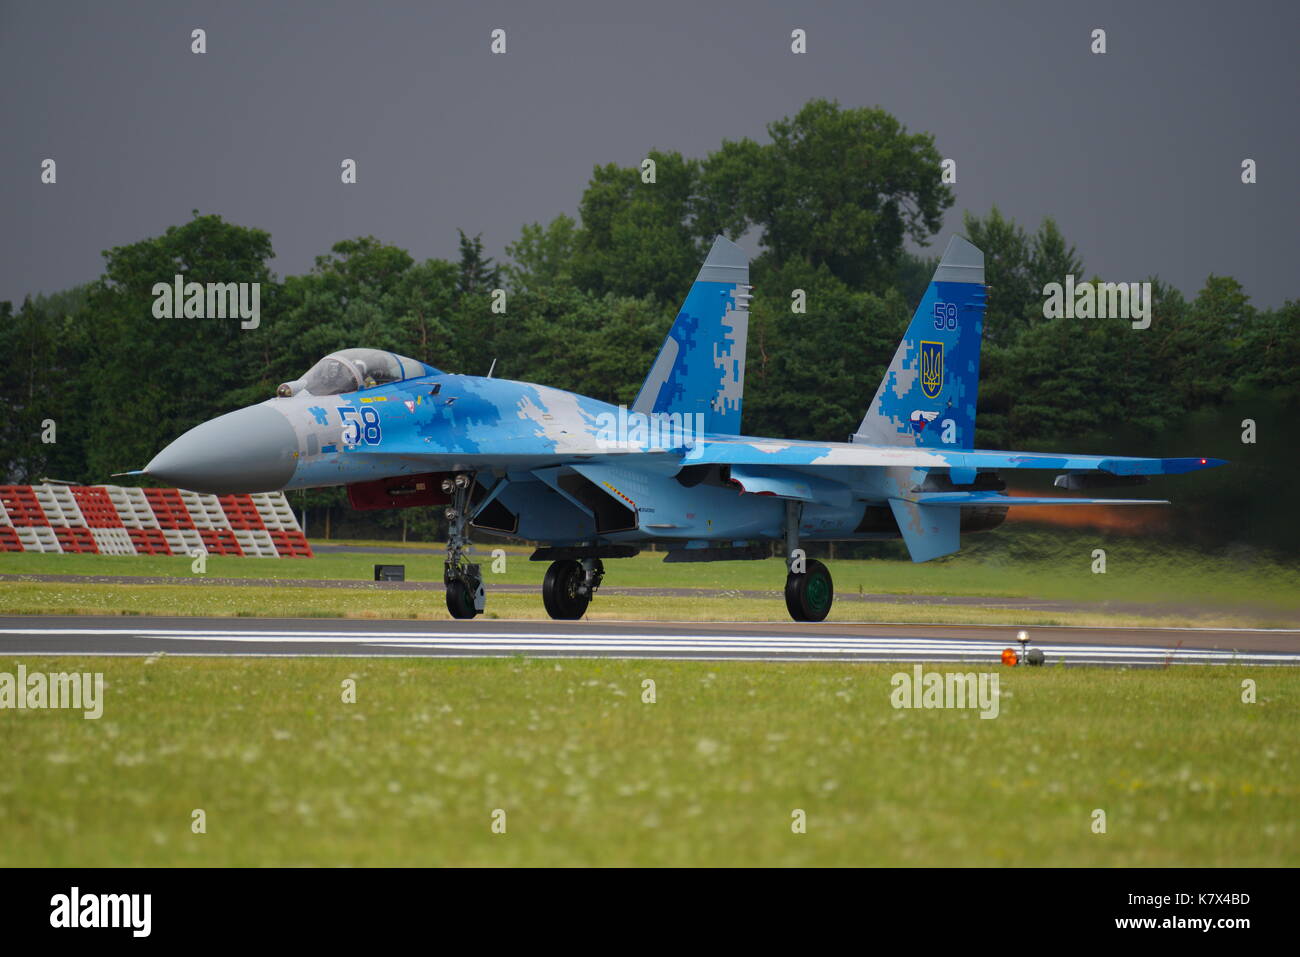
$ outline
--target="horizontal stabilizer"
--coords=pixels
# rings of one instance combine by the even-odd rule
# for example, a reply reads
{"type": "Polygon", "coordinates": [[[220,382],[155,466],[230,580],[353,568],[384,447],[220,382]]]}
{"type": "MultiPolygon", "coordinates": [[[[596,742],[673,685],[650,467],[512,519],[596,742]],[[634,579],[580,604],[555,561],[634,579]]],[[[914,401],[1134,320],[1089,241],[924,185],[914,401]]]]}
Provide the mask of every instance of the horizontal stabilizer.
{"type": "Polygon", "coordinates": [[[1169,505],[1169,500],[1063,498],[1010,496],[993,492],[944,492],[940,493],[923,493],[911,496],[905,500],[931,507],[996,506],[1111,505],[1169,505]]]}
{"type": "Polygon", "coordinates": [[[1226,465],[1226,460],[1202,457],[1160,458],[1105,456],[1081,454],[921,448],[742,437],[712,437],[691,451],[691,464],[709,464],[795,466],[901,467],[935,469],[997,470],[1030,469],[1101,472],[1116,475],[1148,475],[1179,474],[1226,465]]]}

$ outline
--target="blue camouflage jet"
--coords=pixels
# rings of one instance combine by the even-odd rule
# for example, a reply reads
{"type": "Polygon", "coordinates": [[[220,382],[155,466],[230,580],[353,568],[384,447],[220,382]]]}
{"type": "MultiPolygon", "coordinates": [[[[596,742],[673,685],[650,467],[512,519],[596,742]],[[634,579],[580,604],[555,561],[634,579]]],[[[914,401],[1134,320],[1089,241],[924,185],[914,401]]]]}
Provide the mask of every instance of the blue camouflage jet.
{"type": "Polygon", "coordinates": [[[718,236],[630,409],[543,385],[440,371],[419,361],[376,349],[350,349],[331,354],[265,402],[218,417],[185,433],[150,461],[142,473],[196,491],[225,494],[346,485],[354,508],[444,507],[449,529],[444,572],[447,609],[455,618],[472,618],[485,608],[481,568],[471,561],[470,530],[539,544],[531,559],[551,562],[542,588],[545,608],[553,619],[580,619],[604,578],[603,560],[634,555],[651,542],[664,549],[669,563],[766,558],[777,541],[786,546],[786,604],[795,621],[822,621],[831,609],[834,584],[824,564],[806,557],[800,543],[902,539],[915,563],[958,551],[961,533],[995,528],[1013,506],[1168,504],[1143,500],[1007,496],[1000,473],[1025,469],[1055,471],[1057,487],[1078,491],[1142,484],[1152,475],[1184,473],[1225,463],[1208,458],[1151,458],[978,450],[973,447],[985,297],[983,253],[964,238],[953,236],[856,433],[843,443],[745,437],[741,424],[750,292],[748,261],[741,248],[718,236]]]}

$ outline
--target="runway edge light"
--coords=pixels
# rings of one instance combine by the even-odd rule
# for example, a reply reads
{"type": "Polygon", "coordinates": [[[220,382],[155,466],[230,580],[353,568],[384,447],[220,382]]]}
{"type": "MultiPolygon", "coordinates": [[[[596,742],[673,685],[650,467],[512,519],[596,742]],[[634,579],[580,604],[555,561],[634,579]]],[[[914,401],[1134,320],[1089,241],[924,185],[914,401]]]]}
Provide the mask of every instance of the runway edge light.
{"type": "Polygon", "coordinates": [[[1037,648],[1032,649],[1028,648],[1030,639],[1027,630],[1021,630],[1017,633],[1016,640],[1021,644],[1021,650],[1019,655],[1011,648],[1004,649],[1001,657],[1003,665],[1010,666],[1024,665],[1039,666],[1045,663],[1045,656],[1042,650],[1037,648]]]}

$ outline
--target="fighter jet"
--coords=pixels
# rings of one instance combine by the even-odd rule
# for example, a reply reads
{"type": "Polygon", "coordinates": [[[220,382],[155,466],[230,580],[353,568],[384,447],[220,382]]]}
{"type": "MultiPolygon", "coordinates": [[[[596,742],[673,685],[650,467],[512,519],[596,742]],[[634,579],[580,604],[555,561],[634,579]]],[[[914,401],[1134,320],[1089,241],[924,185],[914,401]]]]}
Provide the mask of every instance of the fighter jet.
{"type": "Polygon", "coordinates": [[[482,569],[472,561],[471,531],[538,544],[530,559],[550,562],[541,591],[552,619],[580,619],[605,578],[604,560],[632,556],[653,542],[671,563],[767,558],[781,542],[787,565],[785,599],[793,620],[825,620],[834,599],[831,573],[801,547],[808,542],[902,539],[913,561],[923,562],[958,551],[962,534],[996,528],[1011,507],[1168,504],[1144,500],[1008,496],[1002,473],[1027,469],[1056,471],[1055,486],[1072,491],[1139,485],[1151,475],[1185,473],[1225,463],[1208,457],[1156,458],[980,450],[973,447],[985,296],[983,253],[964,238],[953,236],[857,430],[845,443],[745,436],[742,417],[750,287],[747,256],[725,237],[717,237],[630,409],[531,382],[445,372],[417,360],[370,348],[328,354],[299,379],[280,385],[274,398],[203,423],[175,440],[149,463],[142,473],[201,493],[243,493],[343,485],[354,508],[442,507],[449,527],[444,572],[447,609],[455,618],[472,618],[485,609],[482,569]]]}

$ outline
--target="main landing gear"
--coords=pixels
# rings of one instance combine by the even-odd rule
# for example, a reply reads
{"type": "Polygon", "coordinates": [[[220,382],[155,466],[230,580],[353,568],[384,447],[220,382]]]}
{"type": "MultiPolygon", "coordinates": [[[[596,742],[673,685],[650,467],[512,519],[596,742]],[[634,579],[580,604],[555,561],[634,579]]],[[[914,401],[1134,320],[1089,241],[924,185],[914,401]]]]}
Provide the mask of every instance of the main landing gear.
{"type": "Polygon", "coordinates": [[[789,613],[795,621],[822,622],[827,616],[833,602],[833,584],[830,573],[821,562],[811,559],[803,559],[805,570],[802,574],[791,571],[787,576],[785,588],[785,599],[789,613]]]}
{"type": "Polygon", "coordinates": [[[573,620],[581,618],[586,612],[592,598],[603,579],[604,571],[603,563],[597,558],[567,559],[555,561],[548,567],[543,584],[543,599],[546,610],[553,620],[573,620]]]}
{"type": "Polygon", "coordinates": [[[448,523],[447,553],[444,565],[444,578],[447,609],[454,619],[470,619],[482,612],[485,606],[485,592],[479,565],[468,562],[467,555],[472,551],[468,535],[470,496],[474,482],[473,475],[461,473],[442,481],[442,490],[452,496],[452,502],[445,512],[448,523]]]}
{"type": "Polygon", "coordinates": [[[806,558],[798,543],[798,531],[802,508],[800,503],[787,500],[785,535],[788,573],[784,591],[788,612],[794,621],[822,622],[828,615],[833,602],[833,583],[829,570],[819,561],[806,558]]]}

